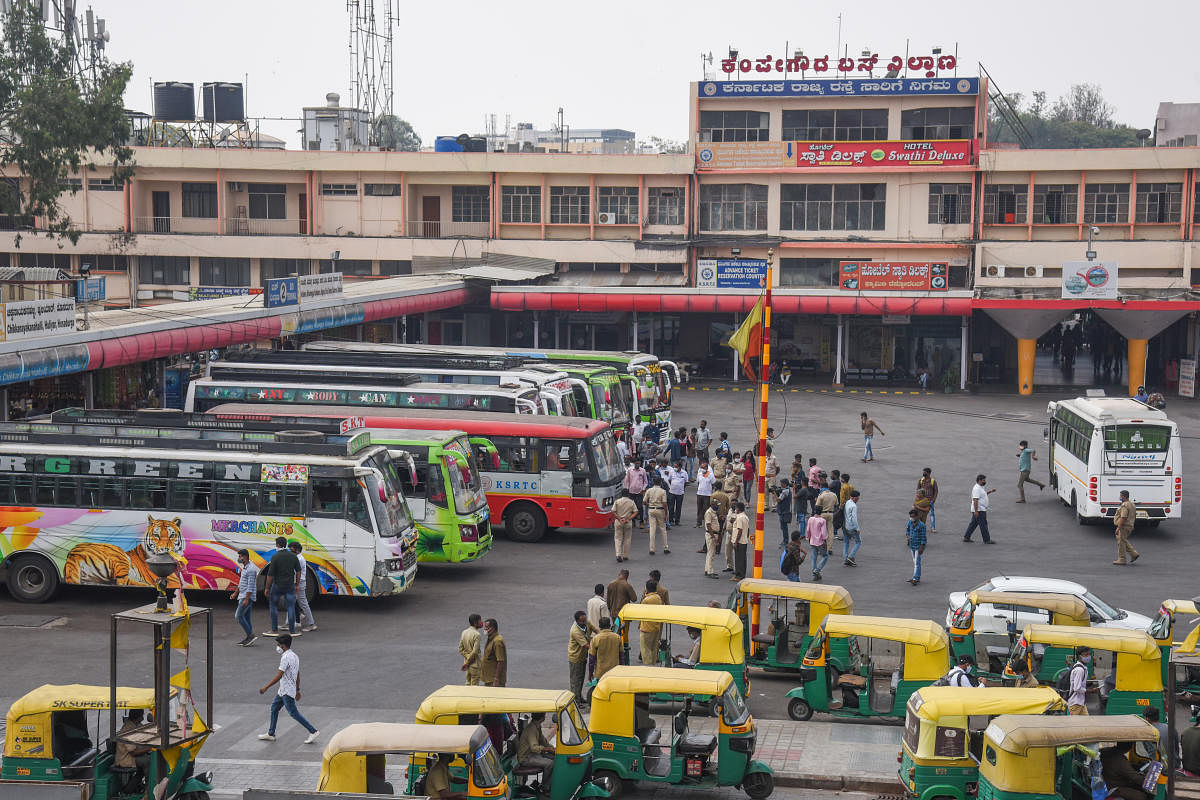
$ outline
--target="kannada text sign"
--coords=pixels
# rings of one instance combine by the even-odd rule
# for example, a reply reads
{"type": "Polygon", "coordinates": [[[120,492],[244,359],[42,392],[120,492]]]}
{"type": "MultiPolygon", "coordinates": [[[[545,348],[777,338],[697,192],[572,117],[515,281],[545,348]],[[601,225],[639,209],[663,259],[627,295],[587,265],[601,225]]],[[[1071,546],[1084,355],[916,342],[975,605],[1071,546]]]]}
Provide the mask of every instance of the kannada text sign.
{"type": "Polygon", "coordinates": [[[698,84],[698,93],[701,98],[863,96],[878,97],[910,95],[978,95],[978,78],[937,77],[933,78],[858,78],[820,79],[788,78],[747,81],[703,81],[698,84]]]}
{"type": "Polygon", "coordinates": [[[771,169],[817,167],[871,168],[890,167],[970,166],[973,162],[973,141],[962,140],[834,142],[822,141],[746,142],[701,143],[697,145],[697,164],[699,169],[771,169]]]}
{"type": "Polygon", "coordinates": [[[875,262],[841,261],[840,266],[840,285],[842,290],[853,291],[946,291],[948,287],[948,262],[875,262]]]}

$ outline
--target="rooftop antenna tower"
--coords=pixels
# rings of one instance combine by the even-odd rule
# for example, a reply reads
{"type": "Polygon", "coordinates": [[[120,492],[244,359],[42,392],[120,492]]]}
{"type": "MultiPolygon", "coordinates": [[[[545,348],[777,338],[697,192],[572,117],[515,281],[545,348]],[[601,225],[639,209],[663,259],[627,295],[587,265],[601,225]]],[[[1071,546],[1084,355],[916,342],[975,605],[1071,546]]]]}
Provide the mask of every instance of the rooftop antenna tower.
{"type": "Polygon", "coordinates": [[[346,5],[350,20],[350,35],[349,39],[354,107],[368,112],[370,116],[369,145],[379,146],[378,118],[393,115],[393,91],[394,73],[393,50],[393,28],[398,22],[398,0],[347,0],[346,5]]]}
{"type": "MultiPolygon", "coordinates": [[[[38,0],[32,4],[35,10],[40,12],[41,24],[50,38],[59,42],[68,49],[72,57],[73,70],[85,90],[89,91],[95,87],[98,76],[97,67],[103,56],[106,44],[111,39],[105,19],[97,17],[90,6],[84,12],[80,12],[78,0],[38,0]]],[[[21,0],[0,0],[0,19],[7,16],[14,3],[21,0]]]]}

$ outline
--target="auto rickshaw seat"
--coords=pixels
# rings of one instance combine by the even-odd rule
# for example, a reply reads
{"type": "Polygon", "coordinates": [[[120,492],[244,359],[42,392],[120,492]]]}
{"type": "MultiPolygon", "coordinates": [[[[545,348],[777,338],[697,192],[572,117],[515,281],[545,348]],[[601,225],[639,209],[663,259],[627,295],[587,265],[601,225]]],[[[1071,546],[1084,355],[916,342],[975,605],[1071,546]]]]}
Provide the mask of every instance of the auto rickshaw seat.
{"type": "Polygon", "coordinates": [[[837,681],[836,685],[859,689],[866,688],[869,679],[865,676],[847,673],[839,675],[837,681]]]}
{"type": "Polygon", "coordinates": [[[986,646],[985,651],[989,658],[996,657],[1003,659],[1007,659],[1010,653],[1010,648],[994,645],[992,646],[986,646]]]}
{"type": "Polygon", "coordinates": [[[685,733],[680,738],[678,745],[678,750],[681,755],[710,755],[715,749],[717,745],[717,739],[715,735],[685,733]]]}
{"type": "Polygon", "coordinates": [[[752,641],[757,644],[767,645],[768,646],[776,644],[776,638],[774,635],[766,634],[757,634],[752,637],[752,641]]]}

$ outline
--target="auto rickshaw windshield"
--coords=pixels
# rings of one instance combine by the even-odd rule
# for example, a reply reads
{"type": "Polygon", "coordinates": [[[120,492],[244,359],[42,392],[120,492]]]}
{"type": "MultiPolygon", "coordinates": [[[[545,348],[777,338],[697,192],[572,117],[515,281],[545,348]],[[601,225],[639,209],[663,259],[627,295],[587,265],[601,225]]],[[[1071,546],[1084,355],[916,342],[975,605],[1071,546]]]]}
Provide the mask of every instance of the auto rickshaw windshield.
{"type": "Polygon", "coordinates": [[[579,714],[577,705],[573,702],[559,712],[559,735],[563,745],[578,745],[583,743],[584,737],[582,731],[586,729],[579,714]]]}
{"type": "Polygon", "coordinates": [[[729,686],[722,695],[721,705],[722,709],[722,719],[727,726],[737,726],[745,723],[749,716],[749,710],[735,683],[729,686]]]}
{"type": "Polygon", "coordinates": [[[971,622],[975,608],[969,597],[959,606],[954,609],[951,621],[952,627],[961,629],[964,628],[971,622]]]}
{"type": "Polygon", "coordinates": [[[1028,656],[1028,644],[1024,636],[1018,639],[1011,652],[1009,661],[1014,664],[1026,664],[1028,656]]]}
{"type": "Polygon", "coordinates": [[[1172,613],[1165,606],[1160,608],[1159,612],[1147,630],[1153,639],[1159,640],[1163,640],[1172,634],[1172,613]]]}
{"type": "Polygon", "coordinates": [[[505,779],[505,773],[499,757],[495,749],[489,740],[479,747],[475,754],[473,768],[474,782],[478,787],[486,789],[498,786],[505,779]]]}
{"type": "Polygon", "coordinates": [[[813,638],[809,648],[805,655],[805,659],[816,660],[822,657],[827,636],[822,626],[813,638]]]}

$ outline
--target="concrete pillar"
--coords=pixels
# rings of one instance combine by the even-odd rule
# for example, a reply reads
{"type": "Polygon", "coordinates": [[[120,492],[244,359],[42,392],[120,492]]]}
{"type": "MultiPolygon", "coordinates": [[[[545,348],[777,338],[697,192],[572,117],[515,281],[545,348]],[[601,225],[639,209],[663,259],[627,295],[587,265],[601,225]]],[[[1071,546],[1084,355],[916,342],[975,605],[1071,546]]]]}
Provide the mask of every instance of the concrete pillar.
{"type": "Polygon", "coordinates": [[[631,341],[631,350],[638,351],[638,313],[635,309],[632,313],[631,330],[632,334],[631,341]]]}
{"type": "MultiPolygon", "coordinates": [[[[740,368],[737,351],[731,348],[732,354],[733,378],[734,383],[739,381],[739,368],[740,368]]],[[[740,325],[738,312],[733,312],[733,325],[732,330],[736,332],[740,325]]]]}
{"type": "Polygon", "coordinates": [[[91,410],[95,408],[94,397],[94,372],[89,371],[84,373],[83,377],[84,391],[84,409],[91,410]]]}
{"type": "Polygon", "coordinates": [[[842,315],[838,315],[837,320],[837,336],[835,356],[835,370],[834,383],[840,385],[842,381],[843,345],[844,320],[842,315]]]}
{"type": "Polygon", "coordinates": [[[561,325],[558,312],[553,312],[552,316],[554,327],[554,335],[555,349],[561,349],[561,325]]]}
{"type": "Polygon", "coordinates": [[[1131,397],[1137,394],[1137,386],[1145,384],[1146,363],[1148,343],[1148,339],[1141,339],[1129,338],[1128,343],[1128,375],[1129,381],[1128,392],[1131,397]]]}
{"type": "Polygon", "coordinates": [[[1018,376],[1018,387],[1020,395],[1031,395],[1033,391],[1037,338],[1019,338],[1017,344],[1018,376]]]}
{"type": "Polygon", "coordinates": [[[0,391],[0,421],[10,421],[9,414],[8,389],[3,387],[0,391]]]}
{"type": "Polygon", "coordinates": [[[534,311],[533,318],[533,347],[540,349],[539,320],[539,313],[534,311]]]}
{"type": "Polygon", "coordinates": [[[967,385],[969,360],[968,356],[969,338],[968,334],[970,317],[963,316],[961,320],[960,372],[960,390],[965,391],[967,385]]]}

